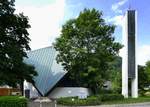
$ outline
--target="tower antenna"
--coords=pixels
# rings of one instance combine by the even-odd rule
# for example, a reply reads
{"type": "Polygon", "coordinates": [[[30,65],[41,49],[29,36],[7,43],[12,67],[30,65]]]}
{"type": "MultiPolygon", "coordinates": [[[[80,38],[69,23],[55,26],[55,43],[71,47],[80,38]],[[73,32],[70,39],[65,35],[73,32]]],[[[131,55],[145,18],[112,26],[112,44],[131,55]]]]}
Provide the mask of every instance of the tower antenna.
{"type": "Polygon", "coordinates": [[[131,2],[130,1],[132,0],[129,0],[128,9],[131,10],[131,2]]]}

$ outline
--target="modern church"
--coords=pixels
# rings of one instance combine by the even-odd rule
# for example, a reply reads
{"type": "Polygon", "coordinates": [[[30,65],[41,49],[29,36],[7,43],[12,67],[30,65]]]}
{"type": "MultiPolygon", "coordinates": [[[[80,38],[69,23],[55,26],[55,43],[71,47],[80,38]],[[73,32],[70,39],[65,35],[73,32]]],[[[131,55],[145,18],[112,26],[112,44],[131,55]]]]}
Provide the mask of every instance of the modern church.
{"type": "MultiPolygon", "coordinates": [[[[24,84],[24,91],[26,95],[27,93],[29,97],[32,98],[40,96],[47,96],[50,98],[68,97],[72,96],[87,97],[90,93],[89,89],[82,87],[69,87],[73,85],[68,85],[70,81],[65,79],[64,79],[67,74],[67,72],[63,69],[62,65],[57,63],[56,58],[57,54],[56,50],[52,47],[48,47],[44,48],[28,52],[27,54],[28,58],[25,58],[24,61],[25,63],[33,65],[38,73],[38,76],[34,78],[35,82],[35,84],[34,85],[25,81],[24,84]]],[[[131,81],[131,96],[136,98],[137,96],[138,98],[138,78],[136,58],[136,36],[137,28],[136,30],[137,22],[136,11],[134,10],[128,10],[125,15],[124,18],[123,38],[124,49],[123,49],[125,54],[124,54],[122,62],[122,95],[124,95],[124,97],[128,97],[129,89],[128,90],[129,78],[131,81]]]]}

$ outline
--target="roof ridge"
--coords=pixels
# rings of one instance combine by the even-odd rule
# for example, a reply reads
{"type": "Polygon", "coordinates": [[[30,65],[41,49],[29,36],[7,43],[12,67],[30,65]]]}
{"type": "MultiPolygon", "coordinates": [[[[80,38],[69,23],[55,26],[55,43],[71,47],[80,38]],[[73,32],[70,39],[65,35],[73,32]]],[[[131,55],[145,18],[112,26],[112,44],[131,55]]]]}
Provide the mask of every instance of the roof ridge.
{"type": "Polygon", "coordinates": [[[55,49],[54,48],[54,46],[49,46],[45,47],[33,50],[28,51],[27,53],[32,52],[38,51],[42,49],[51,48],[55,49]]]}

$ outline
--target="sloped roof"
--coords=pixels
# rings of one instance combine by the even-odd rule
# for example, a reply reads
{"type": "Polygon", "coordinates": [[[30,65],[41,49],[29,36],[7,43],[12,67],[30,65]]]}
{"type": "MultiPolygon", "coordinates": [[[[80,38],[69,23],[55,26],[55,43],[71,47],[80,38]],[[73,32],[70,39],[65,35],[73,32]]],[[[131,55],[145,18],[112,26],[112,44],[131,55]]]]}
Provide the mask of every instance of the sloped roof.
{"type": "Polygon", "coordinates": [[[36,71],[38,72],[38,76],[34,78],[35,82],[35,86],[38,90],[43,95],[47,94],[56,84],[66,73],[61,65],[62,64],[57,64],[56,59],[57,54],[56,50],[52,47],[47,47],[45,48],[40,49],[33,51],[31,51],[27,53],[28,58],[25,58],[24,61],[25,63],[30,64],[34,66],[36,71]]]}

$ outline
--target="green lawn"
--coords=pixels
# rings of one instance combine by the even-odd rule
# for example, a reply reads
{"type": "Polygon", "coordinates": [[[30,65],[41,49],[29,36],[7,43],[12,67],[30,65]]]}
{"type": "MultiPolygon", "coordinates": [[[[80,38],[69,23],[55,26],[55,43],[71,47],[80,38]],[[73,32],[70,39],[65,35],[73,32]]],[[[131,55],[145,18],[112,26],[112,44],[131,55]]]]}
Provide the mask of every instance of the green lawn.
{"type": "Polygon", "coordinates": [[[21,96],[0,96],[0,107],[27,107],[27,99],[21,96]]]}

